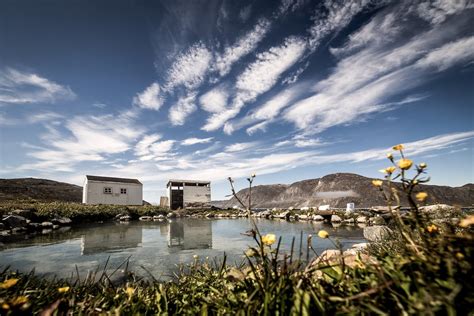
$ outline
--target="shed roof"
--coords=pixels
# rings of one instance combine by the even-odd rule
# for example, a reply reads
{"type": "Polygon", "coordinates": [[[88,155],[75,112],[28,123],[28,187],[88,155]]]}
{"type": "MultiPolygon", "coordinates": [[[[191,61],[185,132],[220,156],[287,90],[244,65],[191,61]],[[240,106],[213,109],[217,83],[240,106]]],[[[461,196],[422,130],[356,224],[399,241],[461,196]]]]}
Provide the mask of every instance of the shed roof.
{"type": "Polygon", "coordinates": [[[193,183],[204,184],[208,184],[212,183],[210,181],[198,180],[193,180],[175,179],[170,179],[167,184],[168,187],[170,183],[193,183]]]}
{"type": "Polygon", "coordinates": [[[86,175],[87,180],[98,181],[110,182],[127,183],[142,184],[138,179],[122,178],[112,177],[96,176],[90,175],[86,175]]]}

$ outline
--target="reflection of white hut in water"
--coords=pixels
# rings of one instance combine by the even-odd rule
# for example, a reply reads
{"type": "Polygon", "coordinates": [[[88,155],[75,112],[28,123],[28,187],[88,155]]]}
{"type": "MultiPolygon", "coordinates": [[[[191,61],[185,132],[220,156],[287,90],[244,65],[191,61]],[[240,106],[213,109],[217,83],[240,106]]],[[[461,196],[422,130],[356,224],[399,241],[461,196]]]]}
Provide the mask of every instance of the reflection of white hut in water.
{"type": "Polygon", "coordinates": [[[211,221],[193,220],[190,220],[183,221],[172,221],[169,223],[168,238],[168,247],[178,247],[181,249],[205,249],[212,248],[212,225],[211,221]]]}
{"type": "Polygon", "coordinates": [[[135,248],[140,246],[142,241],[142,227],[138,226],[120,225],[114,225],[110,226],[104,226],[97,230],[93,230],[82,236],[81,245],[81,255],[85,255],[99,253],[112,250],[116,250],[130,248],[135,248]]]}

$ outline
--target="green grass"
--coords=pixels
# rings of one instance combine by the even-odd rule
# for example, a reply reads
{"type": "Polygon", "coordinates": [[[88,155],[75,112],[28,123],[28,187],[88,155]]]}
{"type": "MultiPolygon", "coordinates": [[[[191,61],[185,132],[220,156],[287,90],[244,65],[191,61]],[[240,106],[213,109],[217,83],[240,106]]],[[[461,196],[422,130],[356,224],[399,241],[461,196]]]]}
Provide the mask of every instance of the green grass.
{"type": "Polygon", "coordinates": [[[271,246],[264,245],[257,229],[254,231],[255,245],[246,265],[238,267],[225,264],[225,258],[221,258],[219,262],[197,259],[190,265],[182,266],[175,280],[166,283],[155,280],[131,279],[128,283],[118,286],[111,285],[106,275],[98,273],[96,280],[47,280],[32,274],[19,274],[8,270],[0,273],[0,282],[14,278],[20,281],[9,288],[0,288],[0,304],[2,313],[36,313],[49,309],[54,309],[61,313],[101,313],[105,312],[127,314],[250,314],[278,315],[342,314],[426,314],[465,314],[474,308],[474,278],[472,274],[474,247],[473,228],[462,228],[448,224],[436,227],[436,231],[426,229],[432,224],[429,219],[423,218],[394,227],[395,234],[385,242],[373,245],[369,248],[370,254],[376,261],[376,265],[360,260],[352,267],[336,262],[323,262],[316,266],[300,261],[291,254],[281,254],[277,242],[271,246]],[[66,292],[61,294],[58,289],[67,286],[71,288],[66,292]],[[407,244],[407,238],[413,242],[407,244]]]}

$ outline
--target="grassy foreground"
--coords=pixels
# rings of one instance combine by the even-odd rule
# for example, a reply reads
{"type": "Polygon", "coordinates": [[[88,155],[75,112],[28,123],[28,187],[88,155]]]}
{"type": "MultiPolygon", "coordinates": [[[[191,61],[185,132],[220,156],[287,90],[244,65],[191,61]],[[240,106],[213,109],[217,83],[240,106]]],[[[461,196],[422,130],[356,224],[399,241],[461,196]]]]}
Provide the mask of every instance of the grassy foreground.
{"type": "MultiPolygon", "coordinates": [[[[260,236],[258,230],[254,230],[255,246],[247,251],[248,265],[238,267],[196,258],[193,264],[184,267],[173,282],[131,280],[119,286],[112,285],[104,274],[97,283],[91,279],[82,281],[46,280],[31,274],[22,274],[6,271],[0,272],[0,310],[2,314],[44,313],[48,315],[54,312],[62,313],[175,314],[305,314],[424,314],[468,314],[474,307],[474,280],[472,269],[474,249],[473,218],[469,217],[461,222],[462,227],[449,225],[435,226],[424,219],[421,226],[404,226],[394,232],[390,240],[370,246],[368,251],[370,258],[359,256],[352,265],[339,258],[312,263],[304,263],[291,255],[279,253],[278,243],[272,235],[260,236]],[[405,243],[407,236],[414,244],[405,243]]],[[[318,242],[317,238],[332,238],[321,232],[309,244],[318,242]]]]}

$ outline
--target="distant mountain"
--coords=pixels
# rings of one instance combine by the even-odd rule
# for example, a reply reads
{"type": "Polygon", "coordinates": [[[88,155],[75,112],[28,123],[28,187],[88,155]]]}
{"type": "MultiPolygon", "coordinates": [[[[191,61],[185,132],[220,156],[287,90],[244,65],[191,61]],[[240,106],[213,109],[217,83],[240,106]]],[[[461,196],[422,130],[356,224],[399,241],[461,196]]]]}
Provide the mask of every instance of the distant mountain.
{"type": "MultiPolygon", "coordinates": [[[[324,176],[323,178],[304,180],[288,185],[283,184],[263,185],[256,186],[252,188],[252,206],[257,208],[290,207],[315,207],[328,204],[333,207],[346,207],[347,203],[353,202],[358,207],[366,207],[386,205],[381,192],[371,184],[372,178],[368,178],[360,175],[348,173],[337,173],[324,176]]],[[[427,192],[429,196],[426,202],[428,204],[435,204],[440,203],[452,205],[466,206],[470,206],[474,205],[474,184],[467,184],[461,187],[455,187],[431,185],[421,185],[419,189],[427,192]]],[[[230,200],[212,202],[214,206],[225,208],[229,208],[239,204],[233,196],[230,200]]],[[[239,191],[237,195],[245,204],[248,199],[248,188],[239,191]]],[[[408,205],[407,199],[402,199],[402,205],[408,205]]]]}
{"type": "Polygon", "coordinates": [[[82,187],[76,185],[44,179],[30,178],[18,178],[16,179],[0,179],[0,201],[17,200],[26,200],[33,199],[33,200],[49,202],[53,201],[76,202],[82,202],[82,187]]]}

